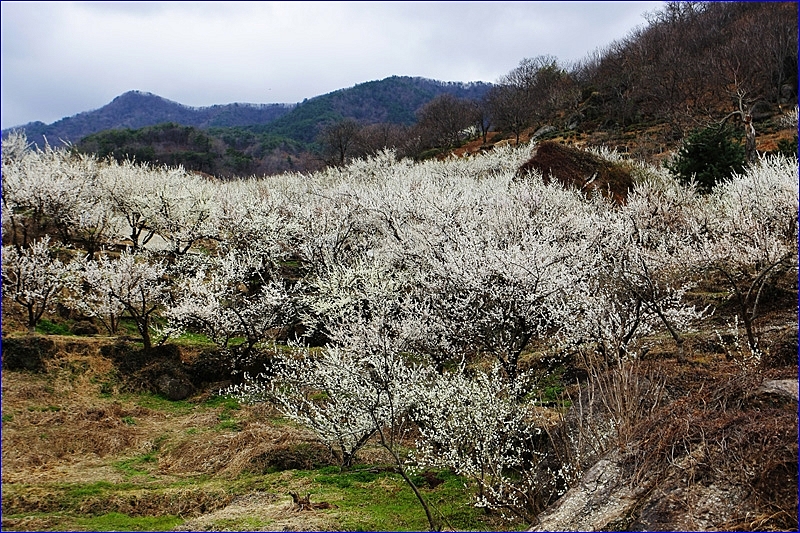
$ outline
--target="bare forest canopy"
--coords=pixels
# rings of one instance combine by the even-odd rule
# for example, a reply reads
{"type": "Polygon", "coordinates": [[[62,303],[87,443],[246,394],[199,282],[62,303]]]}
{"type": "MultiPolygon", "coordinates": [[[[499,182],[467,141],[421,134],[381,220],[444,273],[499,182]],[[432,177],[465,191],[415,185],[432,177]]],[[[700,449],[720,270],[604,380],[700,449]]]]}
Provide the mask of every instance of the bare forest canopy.
{"type": "Polygon", "coordinates": [[[797,104],[797,2],[671,2],[647,17],[647,23],[622,39],[599,48],[575,64],[563,64],[556,57],[542,56],[521,59],[519,66],[492,85],[449,83],[398,76],[358,85],[291,105],[248,106],[235,104],[195,110],[145,93],[126,93],[101,110],[66,118],[52,125],[26,124],[28,140],[39,142],[44,133],[51,143],[63,139],[73,142],[77,151],[156,164],[176,165],[220,177],[316,170],[391,148],[401,155],[420,159],[445,154],[474,140],[481,140],[467,150],[485,149],[502,140],[527,140],[534,132],[580,146],[604,144],[652,161],[677,146],[694,129],[728,120],[752,128],[754,138],[772,126],[766,121],[797,104]]]}

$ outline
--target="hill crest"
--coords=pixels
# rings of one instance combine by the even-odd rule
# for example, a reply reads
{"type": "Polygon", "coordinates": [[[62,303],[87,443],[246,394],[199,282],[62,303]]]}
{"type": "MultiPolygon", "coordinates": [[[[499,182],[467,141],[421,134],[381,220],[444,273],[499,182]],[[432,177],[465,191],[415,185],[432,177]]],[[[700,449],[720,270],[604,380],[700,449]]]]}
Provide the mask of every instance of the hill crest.
{"type": "Polygon", "coordinates": [[[479,98],[493,85],[482,82],[447,82],[418,77],[392,76],[381,80],[369,81],[304,100],[300,103],[241,103],[219,104],[203,107],[192,107],[143,90],[130,90],[116,97],[109,103],[97,109],[85,111],[48,124],[37,121],[2,130],[3,138],[12,131],[24,130],[29,141],[41,146],[46,140],[52,144],[54,139],[75,143],[91,134],[113,129],[137,129],[169,122],[204,129],[218,127],[263,127],[270,125],[269,130],[302,141],[310,141],[316,133],[315,126],[332,118],[350,117],[366,123],[383,122],[410,124],[414,122],[414,114],[419,107],[439,94],[448,93],[461,97],[479,98]]]}

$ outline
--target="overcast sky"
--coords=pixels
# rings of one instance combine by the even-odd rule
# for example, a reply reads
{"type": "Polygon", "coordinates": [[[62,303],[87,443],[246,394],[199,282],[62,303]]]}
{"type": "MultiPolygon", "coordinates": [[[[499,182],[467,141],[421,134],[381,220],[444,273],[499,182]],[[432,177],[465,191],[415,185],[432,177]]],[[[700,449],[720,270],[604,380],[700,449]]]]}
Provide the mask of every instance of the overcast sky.
{"type": "Polygon", "coordinates": [[[4,0],[0,4],[1,15],[0,114],[3,129],[33,121],[51,123],[64,117],[99,108],[127,90],[143,90],[193,107],[236,102],[263,103],[292,103],[357,84],[396,75],[425,77],[445,81],[495,81],[518,65],[521,59],[549,53],[564,63],[577,60],[627,35],[634,27],[646,24],[643,14],[659,9],[664,2],[160,2],[25,2],[4,0]]]}

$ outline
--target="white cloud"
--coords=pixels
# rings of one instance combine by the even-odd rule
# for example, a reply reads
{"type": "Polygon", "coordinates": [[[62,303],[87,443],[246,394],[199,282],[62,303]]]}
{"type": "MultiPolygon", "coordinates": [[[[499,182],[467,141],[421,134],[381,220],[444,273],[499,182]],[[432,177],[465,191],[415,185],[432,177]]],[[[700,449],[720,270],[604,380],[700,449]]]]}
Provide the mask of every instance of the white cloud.
{"type": "Polygon", "coordinates": [[[522,58],[550,53],[565,62],[579,59],[595,49],[607,45],[644,21],[641,14],[659,7],[660,2],[78,2],[18,2],[6,0],[0,3],[2,31],[1,116],[3,129],[38,119],[46,123],[106,104],[116,96],[130,89],[145,90],[188,105],[199,106],[235,102],[295,102],[342,88],[393,75],[421,76],[448,81],[494,81],[517,65],[522,58]]]}

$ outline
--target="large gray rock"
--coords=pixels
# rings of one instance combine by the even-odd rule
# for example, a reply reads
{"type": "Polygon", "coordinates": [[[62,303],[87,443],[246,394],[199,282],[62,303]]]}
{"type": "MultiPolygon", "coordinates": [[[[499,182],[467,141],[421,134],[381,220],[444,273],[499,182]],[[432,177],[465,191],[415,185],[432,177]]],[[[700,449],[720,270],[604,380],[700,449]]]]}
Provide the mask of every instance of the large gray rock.
{"type": "MultiPolygon", "coordinates": [[[[550,509],[539,515],[539,522],[530,531],[697,531],[720,529],[748,496],[746,487],[725,483],[689,483],[679,475],[684,471],[679,468],[656,482],[651,476],[634,481],[622,465],[620,454],[615,450],[600,460],[584,474],[578,485],[571,489],[550,509]]],[[[684,462],[690,461],[692,457],[685,457],[684,462]]],[[[679,465],[688,468],[689,464],[679,465]]]]}
{"type": "Polygon", "coordinates": [[[595,531],[606,528],[609,524],[625,519],[630,513],[648,487],[644,485],[634,486],[629,483],[620,462],[619,454],[615,451],[598,461],[585,473],[577,486],[571,489],[550,509],[539,516],[539,523],[529,531],[595,531]]]}
{"type": "Polygon", "coordinates": [[[757,395],[770,395],[791,400],[798,401],[798,381],[793,379],[786,379],[782,380],[765,380],[761,386],[757,391],[757,395]]]}
{"type": "Polygon", "coordinates": [[[535,140],[539,138],[552,132],[557,131],[556,128],[550,125],[545,125],[536,130],[536,132],[531,136],[531,140],[535,140]]]}

